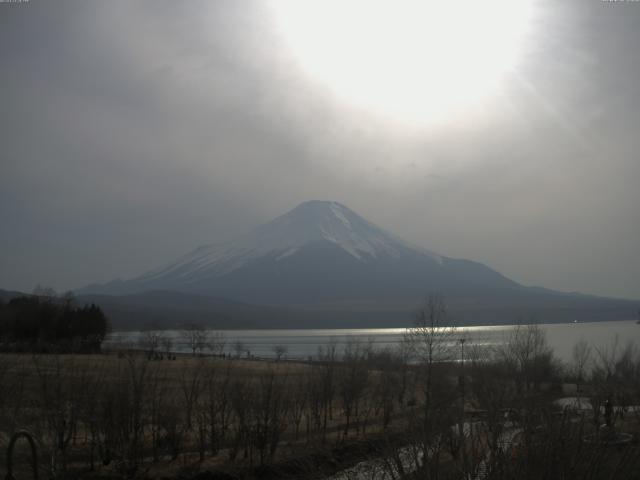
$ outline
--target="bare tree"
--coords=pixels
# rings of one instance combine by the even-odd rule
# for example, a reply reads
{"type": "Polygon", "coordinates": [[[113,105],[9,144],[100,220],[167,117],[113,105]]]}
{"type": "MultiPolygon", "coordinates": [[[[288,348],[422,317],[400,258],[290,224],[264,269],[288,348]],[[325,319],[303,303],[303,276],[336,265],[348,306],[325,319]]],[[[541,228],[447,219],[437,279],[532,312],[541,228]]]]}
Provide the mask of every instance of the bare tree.
{"type": "MultiPolygon", "coordinates": [[[[320,391],[319,404],[322,417],[322,422],[323,442],[327,433],[328,421],[332,419],[333,409],[333,401],[336,391],[336,373],[337,351],[337,342],[333,337],[324,349],[321,345],[318,349],[318,359],[321,363],[320,369],[319,382],[320,391]]],[[[312,404],[315,408],[318,405],[312,404]]],[[[313,400],[316,400],[315,395],[313,400]]]]}
{"type": "Polygon", "coordinates": [[[210,333],[208,337],[208,347],[212,355],[217,356],[222,356],[224,352],[226,344],[226,338],[222,332],[215,331],[210,333]]]}
{"type": "Polygon", "coordinates": [[[617,414],[624,414],[632,398],[637,398],[638,379],[640,375],[640,353],[636,345],[630,341],[622,348],[617,334],[610,345],[594,349],[596,353],[593,364],[592,377],[592,384],[595,390],[590,400],[592,405],[594,422],[598,423],[601,408],[607,400],[614,402],[617,407],[617,414]]]}
{"type": "Polygon", "coordinates": [[[154,330],[148,330],[141,333],[138,340],[139,346],[146,351],[149,357],[152,357],[159,349],[161,344],[162,338],[161,332],[154,330]]]}
{"type": "Polygon", "coordinates": [[[37,373],[38,387],[39,410],[44,414],[42,419],[42,436],[47,440],[45,444],[50,448],[51,467],[55,471],[60,470],[63,475],[66,469],[68,449],[75,432],[80,412],[80,403],[77,399],[85,384],[85,370],[79,367],[73,359],[66,362],[59,356],[54,356],[52,360],[34,356],[33,361],[37,373]]]}
{"type": "Polygon", "coordinates": [[[55,290],[51,287],[46,287],[41,285],[37,285],[33,290],[32,294],[37,297],[44,302],[53,302],[57,298],[57,294],[55,290]]]}
{"type": "Polygon", "coordinates": [[[231,407],[230,396],[231,381],[233,377],[232,363],[226,364],[224,371],[220,374],[214,364],[209,365],[204,380],[205,384],[204,391],[206,411],[206,417],[209,423],[208,430],[210,449],[212,457],[217,455],[226,438],[230,425],[232,411],[231,407]]]}
{"type": "Polygon", "coordinates": [[[151,372],[147,387],[148,398],[145,415],[149,423],[149,428],[151,436],[151,441],[152,457],[154,462],[158,462],[160,455],[159,448],[161,435],[160,422],[162,412],[166,407],[166,398],[168,395],[167,369],[158,365],[151,372]]]}
{"type": "Polygon", "coordinates": [[[413,356],[418,360],[422,373],[423,407],[422,430],[418,447],[421,452],[422,458],[430,459],[429,464],[425,463],[421,467],[426,475],[437,476],[437,470],[440,456],[442,439],[441,432],[450,430],[447,422],[452,423],[445,414],[447,405],[451,403],[452,399],[448,398],[447,385],[443,375],[437,375],[437,365],[453,358],[455,345],[454,341],[455,327],[448,321],[445,302],[442,296],[438,294],[432,294],[426,298],[416,314],[416,326],[407,330],[406,335],[408,341],[411,346],[413,356]]]}
{"type": "Polygon", "coordinates": [[[207,344],[208,332],[201,325],[195,324],[189,324],[182,331],[181,336],[187,347],[191,351],[193,356],[202,352],[207,344]]]}
{"type": "Polygon", "coordinates": [[[234,342],[233,347],[235,354],[236,352],[236,357],[240,358],[241,355],[245,352],[246,348],[245,343],[240,340],[239,339],[234,342]]]}
{"type": "Polygon", "coordinates": [[[303,415],[307,411],[310,393],[307,383],[301,375],[290,379],[288,387],[289,397],[290,400],[288,413],[292,424],[294,425],[295,433],[294,439],[298,441],[300,425],[303,415]]]}
{"type": "Polygon", "coordinates": [[[275,355],[276,362],[278,362],[287,354],[288,350],[288,348],[284,345],[279,344],[281,345],[275,345],[273,348],[273,352],[275,355]]]}
{"type": "Polygon", "coordinates": [[[518,326],[513,330],[507,343],[502,349],[503,358],[514,368],[516,383],[519,392],[537,389],[542,379],[551,377],[556,367],[553,352],[547,341],[545,332],[538,325],[531,324],[524,326],[518,326]]]}
{"type": "Polygon", "coordinates": [[[406,337],[413,355],[424,368],[425,372],[425,422],[427,422],[430,414],[432,391],[433,374],[436,363],[452,359],[453,355],[455,328],[447,322],[446,306],[443,297],[437,294],[433,294],[428,297],[421,306],[416,315],[416,326],[407,330],[406,337]]]}
{"type": "Polygon", "coordinates": [[[409,365],[412,353],[412,343],[409,336],[405,335],[398,346],[397,351],[397,356],[399,361],[400,375],[400,384],[398,390],[398,402],[403,409],[405,407],[407,398],[407,393],[411,392],[411,396],[413,397],[414,389],[410,391],[411,385],[411,379],[409,365]]]}
{"type": "Polygon", "coordinates": [[[161,339],[161,344],[164,351],[167,357],[168,358],[170,354],[173,347],[173,339],[168,335],[164,335],[161,339]]]}
{"type": "Polygon", "coordinates": [[[185,413],[186,423],[186,429],[191,430],[193,426],[193,414],[202,392],[203,386],[204,365],[201,359],[197,359],[190,363],[182,363],[183,372],[180,376],[180,386],[183,396],[183,408],[185,413]]]}
{"type": "Polygon", "coordinates": [[[142,451],[142,446],[144,434],[144,424],[145,420],[143,414],[148,394],[147,389],[147,379],[149,362],[130,355],[127,360],[129,378],[127,399],[129,400],[128,417],[131,434],[131,438],[129,444],[129,451],[126,460],[136,466],[143,456],[142,451]]]}
{"type": "Polygon", "coordinates": [[[360,402],[368,383],[369,370],[365,362],[366,351],[359,342],[350,338],[345,347],[343,367],[339,370],[338,386],[340,398],[345,419],[344,436],[348,435],[351,422],[353,417],[359,416],[360,402]]]}
{"type": "Polygon", "coordinates": [[[399,393],[402,387],[401,382],[402,372],[405,366],[389,351],[388,361],[380,363],[379,370],[379,374],[375,380],[373,391],[373,396],[376,402],[376,414],[382,413],[382,424],[384,431],[388,428],[395,408],[396,402],[400,396],[404,396],[404,393],[399,393]]]}
{"type": "Polygon", "coordinates": [[[589,361],[590,361],[592,351],[590,345],[583,338],[573,345],[572,354],[572,363],[574,373],[576,380],[576,388],[578,395],[580,392],[580,387],[584,379],[589,361]]]}
{"type": "MultiPolygon", "coordinates": [[[[325,399],[325,384],[324,386],[325,372],[320,368],[314,368],[310,374],[305,376],[305,383],[304,387],[307,393],[308,407],[305,411],[305,418],[307,442],[312,439],[312,433],[316,433],[323,429],[323,414],[327,411],[324,408],[326,404],[325,399]]],[[[325,421],[325,427],[323,431],[323,441],[326,428],[326,415],[324,415],[325,421]]]]}
{"type": "Polygon", "coordinates": [[[252,407],[252,403],[255,399],[253,383],[245,378],[240,376],[235,376],[229,384],[229,399],[233,414],[233,420],[231,423],[231,429],[232,437],[229,452],[229,457],[232,461],[236,459],[241,450],[244,450],[244,458],[246,459],[249,455],[249,448],[251,428],[250,420],[250,415],[252,407]]]}
{"type": "Polygon", "coordinates": [[[286,383],[286,377],[278,375],[274,370],[270,369],[261,375],[253,390],[254,400],[251,404],[252,430],[253,442],[258,450],[262,465],[268,457],[273,459],[286,425],[285,421],[288,408],[286,383]]]}

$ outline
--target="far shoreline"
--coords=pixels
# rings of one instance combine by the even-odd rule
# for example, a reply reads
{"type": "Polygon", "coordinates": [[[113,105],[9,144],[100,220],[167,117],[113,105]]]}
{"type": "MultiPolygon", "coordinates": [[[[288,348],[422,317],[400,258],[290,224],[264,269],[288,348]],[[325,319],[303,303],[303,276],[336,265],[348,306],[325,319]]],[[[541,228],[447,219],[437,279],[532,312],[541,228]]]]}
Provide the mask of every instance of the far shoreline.
{"type": "MultiPolygon", "coordinates": [[[[212,326],[202,325],[205,330],[221,332],[252,331],[305,331],[322,330],[351,331],[360,330],[364,331],[371,330],[403,330],[414,328],[416,324],[412,323],[405,326],[354,326],[332,327],[310,326],[301,326],[294,328],[273,327],[263,326],[259,328],[255,327],[245,327],[241,326],[237,328],[219,328],[212,326]]],[[[517,323],[479,323],[459,325],[453,324],[446,325],[446,327],[453,327],[457,329],[497,327],[513,327],[529,325],[537,325],[541,326],[550,325],[569,325],[578,324],[582,325],[621,322],[633,322],[638,323],[637,319],[605,319],[601,320],[589,320],[573,322],[569,321],[541,322],[527,322],[525,321],[517,323]]],[[[150,331],[180,331],[184,329],[179,326],[169,328],[148,328],[142,329],[138,328],[114,330],[107,335],[112,335],[124,333],[138,333],[150,331]]]]}

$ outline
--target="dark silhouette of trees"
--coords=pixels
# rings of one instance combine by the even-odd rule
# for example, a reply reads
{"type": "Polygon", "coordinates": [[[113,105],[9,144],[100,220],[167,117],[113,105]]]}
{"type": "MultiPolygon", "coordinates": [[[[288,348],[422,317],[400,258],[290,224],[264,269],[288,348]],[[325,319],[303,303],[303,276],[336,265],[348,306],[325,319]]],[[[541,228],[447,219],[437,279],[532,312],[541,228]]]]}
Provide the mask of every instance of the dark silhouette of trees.
{"type": "Polygon", "coordinates": [[[101,344],[110,328],[108,319],[99,307],[93,304],[76,307],[73,295],[67,294],[59,297],[48,291],[46,295],[40,294],[15,298],[0,307],[0,348],[7,350],[23,350],[44,352],[48,351],[69,352],[99,352],[101,344]]]}

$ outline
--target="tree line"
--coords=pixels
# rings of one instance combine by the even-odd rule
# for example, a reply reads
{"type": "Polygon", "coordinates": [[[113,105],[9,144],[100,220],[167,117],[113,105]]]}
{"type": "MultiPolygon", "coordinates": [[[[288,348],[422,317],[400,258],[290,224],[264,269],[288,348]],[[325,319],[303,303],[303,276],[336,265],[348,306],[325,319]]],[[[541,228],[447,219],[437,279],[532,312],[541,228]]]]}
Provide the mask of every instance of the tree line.
{"type": "Polygon", "coordinates": [[[7,351],[70,352],[95,352],[100,350],[102,342],[109,331],[109,321],[99,306],[92,304],[80,306],[76,305],[73,295],[69,294],[59,296],[49,289],[37,289],[33,295],[14,298],[5,303],[0,302],[0,349],[7,351]]]}

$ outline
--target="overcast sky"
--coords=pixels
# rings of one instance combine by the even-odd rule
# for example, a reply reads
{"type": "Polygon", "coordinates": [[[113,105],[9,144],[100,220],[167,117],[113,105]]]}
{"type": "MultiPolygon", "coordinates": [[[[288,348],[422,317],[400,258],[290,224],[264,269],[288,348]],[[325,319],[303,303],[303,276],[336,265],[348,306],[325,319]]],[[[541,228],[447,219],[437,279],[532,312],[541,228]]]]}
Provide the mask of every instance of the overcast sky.
{"type": "MultiPolygon", "coordinates": [[[[452,110],[426,123],[402,119],[372,105],[352,103],[321,78],[314,77],[275,18],[269,2],[230,1],[31,1],[17,4],[0,3],[0,288],[30,291],[38,283],[62,290],[140,274],[203,244],[229,239],[310,199],[334,199],[401,237],[447,256],[478,260],[521,283],[563,290],[640,299],[640,3],[592,0],[534,1],[517,61],[473,108],[452,110]]],[[[414,62],[430,62],[419,54],[414,62]]]]}

